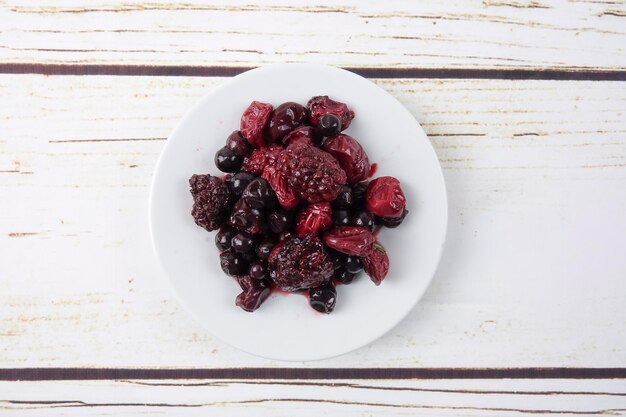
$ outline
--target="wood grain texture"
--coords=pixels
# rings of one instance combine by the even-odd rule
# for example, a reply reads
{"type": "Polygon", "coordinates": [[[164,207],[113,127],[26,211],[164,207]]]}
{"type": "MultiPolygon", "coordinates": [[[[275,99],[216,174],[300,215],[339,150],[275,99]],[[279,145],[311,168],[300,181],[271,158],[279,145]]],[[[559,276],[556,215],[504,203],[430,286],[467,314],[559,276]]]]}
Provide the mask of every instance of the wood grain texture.
{"type": "Polygon", "coordinates": [[[0,61],[7,63],[172,65],[207,66],[252,66],[281,62],[317,62],[349,67],[482,68],[623,70],[626,66],[624,43],[626,6],[620,1],[541,0],[537,1],[466,0],[454,2],[359,1],[355,0],[317,2],[314,6],[306,2],[268,0],[252,4],[243,0],[209,3],[197,0],[174,2],[162,0],[147,2],[122,2],[104,1],[89,3],[73,0],[30,3],[8,0],[0,4],[4,28],[0,44],[0,61]]]}
{"type": "MultiPolygon", "coordinates": [[[[626,361],[626,292],[624,247],[626,232],[626,123],[623,116],[626,94],[623,82],[416,80],[374,80],[398,98],[424,126],[438,154],[446,176],[450,207],[449,239],[438,273],[424,298],[406,320],[380,340],[347,356],[296,367],[426,367],[623,366],[626,361]]],[[[0,196],[5,203],[0,218],[0,367],[75,366],[128,367],[273,367],[286,365],[245,355],[212,338],[183,311],[162,279],[151,249],[147,227],[147,198],[154,164],[167,135],[182,115],[201,95],[224,80],[217,78],[127,77],[51,77],[28,75],[0,76],[0,94],[11,99],[0,102],[0,196]]]]}
{"type": "Polygon", "coordinates": [[[111,381],[81,381],[0,383],[0,414],[8,416],[33,416],[138,415],[158,415],[195,416],[205,415],[226,416],[246,415],[251,412],[265,416],[283,416],[287,415],[312,416],[328,415],[367,416],[374,415],[397,416],[415,415],[424,416],[477,416],[562,415],[613,416],[626,414],[626,380],[593,380],[589,381],[553,380],[506,380],[497,382],[486,380],[463,380],[427,381],[417,380],[395,381],[376,380],[355,382],[347,380],[326,381],[182,380],[141,381],[131,380],[111,381]]]}

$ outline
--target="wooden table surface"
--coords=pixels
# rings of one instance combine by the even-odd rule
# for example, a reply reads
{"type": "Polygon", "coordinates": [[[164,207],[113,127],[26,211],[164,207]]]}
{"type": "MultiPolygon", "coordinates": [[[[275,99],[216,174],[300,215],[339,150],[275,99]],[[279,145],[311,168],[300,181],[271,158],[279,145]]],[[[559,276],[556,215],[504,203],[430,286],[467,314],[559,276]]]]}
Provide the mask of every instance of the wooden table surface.
{"type": "Polygon", "coordinates": [[[259,416],[395,416],[626,415],[626,3],[622,0],[463,0],[440,2],[329,0],[315,4],[301,1],[125,2],[66,0],[37,2],[0,0],[0,399],[0,416],[170,415],[259,416]],[[442,262],[429,290],[410,315],[387,335],[358,351],[325,361],[289,364],[253,357],[216,340],[183,311],[164,280],[151,248],[146,217],[149,186],[157,158],[171,129],[196,100],[229,77],[258,65],[283,62],[316,62],[348,68],[367,77],[399,99],[424,127],[439,157],[448,187],[449,230],[442,262]]]}

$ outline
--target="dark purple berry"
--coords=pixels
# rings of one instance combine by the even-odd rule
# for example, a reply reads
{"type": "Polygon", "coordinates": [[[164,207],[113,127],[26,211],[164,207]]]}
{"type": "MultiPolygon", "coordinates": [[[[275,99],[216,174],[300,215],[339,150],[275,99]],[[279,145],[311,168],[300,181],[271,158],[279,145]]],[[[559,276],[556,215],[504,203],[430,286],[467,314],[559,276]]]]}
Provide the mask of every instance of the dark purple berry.
{"type": "Polygon", "coordinates": [[[235,231],[231,228],[227,226],[222,226],[218,232],[215,237],[215,243],[217,248],[222,251],[226,250],[231,248],[231,240],[234,235],[235,231]]]}
{"type": "Polygon", "coordinates": [[[335,288],[331,284],[328,284],[315,288],[309,290],[309,303],[312,308],[319,312],[327,314],[331,313],[335,307],[337,295],[335,288]]]}
{"type": "Polygon", "coordinates": [[[267,268],[262,262],[258,261],[255,261],[251,263],[248,271],[248,275],[252,278],[257,279],[263,279],[267,274],[267,268]]]}
{"type": "Polygon", "coordinates": [[[278,141],[294,129],[302,125],[306,121],[307,115],[307,109],[298,103],[292,102],[286,102],[277,107],[273,112],[270,118],[269,125],[267,131],[272,142],[278,141]]]}
{"type": "Polygon", "coordinates": [[[347,256],[344,258],[343,265],[344,269],[348,272],[353,274],[357,274],[363,270],[363,264],[359,257],[355,256],[347,256]]]}
{"type": "Polygon", "coordinates": [[[350,221],[350,213],[348,210],[340,209],[339,210],[335,210],[333,213],[333,222],[335,227],[345,226],[349,225],[350,221]]]}
{"type": "Polygon", "coordinates": [[[273,242],[268,241],[264,241],[258,245],[257,246],[255,251],[258,258],[262,260],[267,260],[274,246],[273,242]]]}
{"type": "Polygon", "coordinates": [[[326,137],[332,137],[336,136],[340,133],[342,129],[341,122],[339,118],[333,114],[328,113],[322,116],[319,120],[317,127],[317,129],[320,135],[326,137]]]}
{"type": "Polygon", "coordinates": [[[247,265],[245,261],[230,250],[227,250],[220,254],[220,264],[223,270],[227,275],[234,276],[245,274],[247,270],[247,265]]]}
{"type": "Polygon", "coordinates": [[[246,172],[238,172],[226,181],[227,184],[231,193],[237,197],[240,197],[246,188],[255,178],[255,176],[246,172]]]}
{"type": "Polygon", "coordinates": [[[335,276],[336,280],[341,283],[347,285],[353,282],[355,275],[354,273],[351,273],[342,268],[338,271],[336,271],[335,276]]]}
{"type": "Polygon", "coordinates": [[[270,229],[275,233],[279,234],[287,230],[291,225],[293,220],[293,216],[291,213],[281,209],[271,212],[268,217],[268,221],[270,229]]]}
{"type": "Polygon", "coordinates": [[[230,217],[230,223],[239,230],[243,230],[249,233],[255,234],[262,232],[264,227],[263,218],[263,214],[260,210],[250,207],[242,197],[235,205],[230,217]]]}
{"type": "Polygon", "coordinates": [[[257,178],[251,181],[243,192],[242,197],[250,207],[258,209],[266,207],[270,207],[274,205],[276,200],[275,194],[269,184],[263,178],[257,178]]]}
{"type": "Polygon", "coordinates": [[[353,204],[353,192],[351,187],[347,185],[344,185],[336,199],[333,202],[333,206],[337,208],[344,209],[350,208],[353,204]]]}
{"type": "Polygon", "coordinates": [[[330,256],[333,263],[334,269],[336,271],[342,268],[343,268],[344,262],[346,255],[340,252],[328,249],[329,250],[327,250],[330,256]]]}
{"type": "Polygon", "coordinates": [[[218,169],[224,172],[230,173],[238,171],[242,167],[243,161],[243,156],[237,155],[234,151],[227,147],[223,147],[215,153],[215,163],[218,169]]]}
{"type": "Polygon", "coordinates": [[[363,211],[356,214],[351,220],[351,226],[363,227],[367,229],[371,232],[374,232],[376,224],[375,225],[375,220],[374,216],[366,211],[363,211]]]}
{"type": "Polygon", "coordinates": [[[236,305],[248,312],[255,311],[268,297],[271,291],[269,283],[265,280],[259,280],[247,276],[238,278],[238,282],[243,292],[236,297],[236,305]]]}
{"type": "Polygon", "coordinates": [[[352,187],[353,195],[353,205],[357,207],[365,207],[366,201],[366,195],[368,184],[368,182],[361,182],[356,184],[352,187]]]}
{"type": "Polygon", "coordinates": [[[252,152],[253,148],[248,142],[241,134],[239,131],[235,131],[230,134],[226,142],[226,146],[233,151],[238,155],[242,157],[246,157],[252,152]]]}
{"type": "Polygon", "coordinates": [[[243,232],[239,232],[232,237],[231,246],[234,251],[241,253],[248,253],[254,250],[254,246],[255,242],[253,236],[248,233],[243,232]]]}
{"type": "Polygon", "coordinates": [[[388,228],[395,228],[399,226],[401,224],[408,213],[408,210],[405,209],[400,217],[396,218],[388,218],[376,217],[376,222],[379,224],[388,228]]]}

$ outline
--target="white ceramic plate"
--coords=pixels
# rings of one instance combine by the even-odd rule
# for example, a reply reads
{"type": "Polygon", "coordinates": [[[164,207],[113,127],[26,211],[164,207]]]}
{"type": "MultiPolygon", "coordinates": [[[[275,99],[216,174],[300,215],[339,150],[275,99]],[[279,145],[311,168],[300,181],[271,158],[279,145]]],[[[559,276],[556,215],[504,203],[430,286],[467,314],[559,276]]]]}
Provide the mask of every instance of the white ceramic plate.
{"type": "Polygon", "coordinates": [[[408,314],[424,292],[434,274],[444,243],[447,221],[447,206],[445,186],[438,159],[422,128],[408,111],[394,98],[381,88],[356,74],[332,67],[304,64],[283,64],[263,67],[246,72],[227,81],[204,97],[184,117],[168,139],[158,162],[151,189],[150,222],[154,248],[171,283],[184,306],[215,336],[244,351],[267,358],[294,361],[314,360],[336,356],[366,345],[386,333],[408,314]],[[234,300],[240,290],[236,282],[221,272],[214,235],[195,225],[191,216],[192,198],[189,192],[188,179],[194,173],[221,175],[213,163],[214,153],[224,145],[228,135],[238,128],[242,111],[254,100],[271,103],[276,106],[289,100],[305,104],[314,95],[325,95],[348,104],[357,115],[346,132],[358,140],[379,168],[375,176],[392,175],[401,181],[410,213],[399,229],[382,229],[379,238],[389,253],[391,268],[385,281],[377,288],[364,273],[349,286],[338,286],[337,306],[331,315],[324,315],[311,310],[304,296],[273,294],[255,313],[247,313],[235,306],[234,300]]]}

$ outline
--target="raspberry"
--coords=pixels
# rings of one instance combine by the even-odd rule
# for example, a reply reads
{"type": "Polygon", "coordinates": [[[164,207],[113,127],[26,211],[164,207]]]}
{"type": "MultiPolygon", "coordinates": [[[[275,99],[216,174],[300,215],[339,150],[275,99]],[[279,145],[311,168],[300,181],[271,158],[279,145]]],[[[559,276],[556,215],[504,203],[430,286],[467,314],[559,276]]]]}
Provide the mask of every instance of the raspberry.
{"type": "Polygon", "coordinates": [[[371,280],[378,286],[383,281],[387,274],[389,269],[389,259],[385,249],[377,240],[373,245],[369,254],[361,258],[365,272],[369,275],[371,280]]]}
{"type": "Polygon", "coordinates": [[[227,220],[231,204],[231,199],[228,188],[219,177],[214,176],[208,175],[194,175],[189,179],[190,189],[194,202],[191,213],[197,225],[202,227],[209,231],[216,230],[227,220]]]}
{"type": "Polygon", "coordinates": [[[396,178],[387,176],[378,178],[369,183],[366,194],[366,206],[368,211],[380,217],[388,219],[401,218],[405,210],[406,199],[400,185],[400,183],[396,178]]]}
{"type": "Polygon", "coordinates": [[[266,143],[263,137],[264,130],[269,121],[273,107],[272,105],[256,101],[253,101],[241,116],[240,129],[241,133],[251,145],[258,148],[266,146],[266,143]]]}
{"type": "Polygon", "coordinates": [[[316,203],[324,201],[332,201],[337,197],[346,181],[346,175],[337,162],[331,155],[315,147],[300,143],[296,143],[289,146],[275,163],[287,180],[288,186],[303,199],[311,203],[316,203]]]}
{"type": "Polygon", "coordinates": [[[326,245],[332,249],[349,255],[362,256],[366,256],[371,250],[375,239],[371,232],[364,227],[346,226],[339,226],[323,234],[323,240],[326,245]]]}
{"type": "Polygon", "coordinates": [[[287,178],[274,166],[270,164],[263,172],[262,178],[268,182],[276,195],[279,203],[285,210],[290,210],[296,207],[301,200],[298,196],[288,184],[287,178]]]}
{"type": "Polygon", "coordinates": [[[282,241],[273,249],[268,262],[271,278],[276,286],[285,291],[297,291],[297,290],[317,287],[326,282],[332,277],[334,270],[333,264],[331,259],[324,249],[323,245],[316,235],[312,234],[302,239],[295,237],[291,237],[282,241]]]}
{"type": "Polygon", "coordinates": [[[323,149],[335,157],[346,174],[348,183],[353,184],[367,179],[370,171],[370,163],[367,155],[358,141],[347,135],[341,134],[333,138],[329,138],[324,142],[323,149]]]}
{"type": "Polygon", "coordinates": [[[281,154],[284,148],[277,144],[271,144],[270,146],[254,150],[251,155],[245,158],[242,169],[244,171],[257,176],[261,175],[266,167],[274,164],[275,162],[281,154]]]}
{"type": "Polygon", "coordinates": [[[317,126],[320,118],[326,114],[332,114],[338,117],[341,123],[341,129],[344,130],[348,128],[355,115],[353,111],[349,109],[345,103],[335,101],[326,96],[317,96],[310,99],[307,105],[310,115],[310,121],[313,126],[317,126]]]}
{"type": "Polygon", "coordinates": [[[318,203],[309,205],[300,212],[297,217],[296,232],[302,238],[311,233],[317,233],[318,231],[322,231],[331,227],[333,223],[332,216],[332,211],[330,203],[326,202],[318,203]]]}

